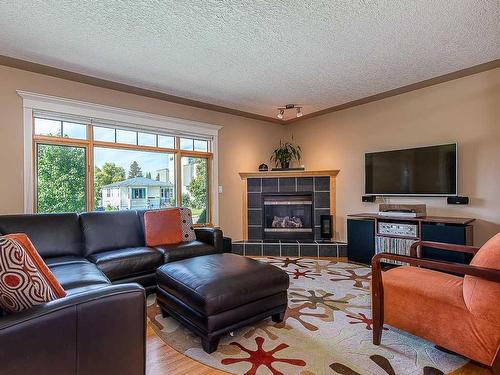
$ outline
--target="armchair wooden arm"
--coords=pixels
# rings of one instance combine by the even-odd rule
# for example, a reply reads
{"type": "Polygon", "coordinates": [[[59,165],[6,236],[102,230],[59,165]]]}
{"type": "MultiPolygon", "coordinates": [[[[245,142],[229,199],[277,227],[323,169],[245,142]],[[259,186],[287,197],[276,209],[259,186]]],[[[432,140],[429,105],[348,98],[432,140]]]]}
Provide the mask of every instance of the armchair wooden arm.
{"type": "MultiPolygon", "coordinates": [[[[373,319],[373,342],[376,346],[380,344],[381,337],[384,320],[383,302],[384,295],[382,277],[382,271],[380,263],[383,259],[394,260],[407,263],[413,266],[420,266],[435,270],[440,271],[473,276],[500,283],[500,270],[474,266],[464,264],[433,260],[389,253],[382,253],[375,255],[372,259],[372,297],[373,319]]],[[[426,247],[429,242],[420,242],[426,247]]]]}
{"type": "Polygon", "coordinates": [[[469,253],[475,255],[480,248],[471,246],[453,244],[437,242],[425,241],[418,241],[413,244],[410,248],[410,255],[413,257],[420,257],[420,253],[419,249],[424,246],[429,248],[446,250],[465,253],[469,253]]]}
{"type": "Polygon", "coordinates": [[[381,270],[380,263],[382,259],[394,260],[407,263],[411,265],[420,266],[440,271],[479,277],[491,281],[500,282],[500,270],[493,269],[463,264],[414,257],[389,253],[382,253],[375,255],[372,259],[372,280],[375,280],[376,275],[381,275],[381,270]]]}

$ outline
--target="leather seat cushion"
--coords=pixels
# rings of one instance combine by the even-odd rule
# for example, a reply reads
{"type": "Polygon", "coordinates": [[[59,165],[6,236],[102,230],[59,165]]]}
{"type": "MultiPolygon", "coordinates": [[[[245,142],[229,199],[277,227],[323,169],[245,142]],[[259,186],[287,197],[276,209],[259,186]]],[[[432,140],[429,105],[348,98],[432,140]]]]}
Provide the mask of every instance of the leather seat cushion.
{"type": "Polygon", "coordinates": [[[139,275],[155,271],[158,267],[164,263],[164,258],[162,252],[156,249],[148,247],[134,247],[107,251],[93,254],[87,257],[91,262],[95,263],[100,270],[112,281],[118,280],[124,278],[128,278],[135,275],[139,275]]]}
{"type": "Polygon", "coordinates": [[[104,286],[111,284],[108,278],[92,263],[84,259],[75,257],[72,261],[65,257],[61,257],[64,259],[56,258],[48,259],[46,262],[49,268],[55,277],[59,282],[63,288],[68,294],[72,294],[74,289],[88,289],[89,287],[104,286]]]}
{"type": "Polygon", "coordinates": [[[166,264],[160,267],[157,272],[158,286],[168,293],[174,296],[190,307],[207,316],[213,315],[287,290],[289,285],[289,278],[285,271],[271,265],[237,255],[228,253],[208,255],[192,258],[166,264]]]}
{"type": "Polygon", "coordinates": [[[86,264],[90,263],[88,260],[82,257],[72,256],[62,256],[60,257],[56,257],[48,258],[44,259],[44,261],[49,268],[55,266],[78,263],[82,264],[82,263],[86,264]]]}
{"type": "Polygon", "coordinates": [[[213,254],[217,253],[216,248],[212,245],[200,241],[196,241],[183,242],[167,245],[158,246],[155,248],[164,253],[165,257],[165,263],[177,261],[194,257],[199,256],[213,254]]]}

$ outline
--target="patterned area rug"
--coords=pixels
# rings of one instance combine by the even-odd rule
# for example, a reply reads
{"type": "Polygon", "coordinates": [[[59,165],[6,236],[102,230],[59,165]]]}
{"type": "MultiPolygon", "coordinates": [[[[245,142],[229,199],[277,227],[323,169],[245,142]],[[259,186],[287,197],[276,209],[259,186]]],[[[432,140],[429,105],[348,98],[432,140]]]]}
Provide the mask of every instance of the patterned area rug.
{"type": "Polygon", "coordinates": [[[148,311],[149,323],[162,340],[178,351],[204,364],[235,374],[298,374],[302,375],[319,374],[340,374],[344,375],[369,374],[391,375],[396,374],[446,374],[457,369],[467,363],[467,359],[439,350],[431,343],[390,327],[385,327],[381,346],[372,345],[372,326],[369,288],[370,268],[343,262],[300,258],[268,258],[258,259],[285,270],[290,275],[289,306],[283,323],[273,323],[270,318],[235,332],[222,338],[217,351],[209,355],[202,350],[199,338],[192,334],[171,318],[162,318],[153,295],[148,298],[148,311]]]}

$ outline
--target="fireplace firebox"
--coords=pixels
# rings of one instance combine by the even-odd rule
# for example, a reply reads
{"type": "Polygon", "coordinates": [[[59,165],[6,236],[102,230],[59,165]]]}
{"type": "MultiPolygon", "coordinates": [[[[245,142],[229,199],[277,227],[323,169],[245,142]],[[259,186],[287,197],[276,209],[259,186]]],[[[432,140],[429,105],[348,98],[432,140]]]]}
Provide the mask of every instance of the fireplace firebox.
{"type": "Polygon", "coordinates": [[[312,240],[314,237],[314,231],[313,198],[312,193],[271,193],[262,196],[263,216],[262,238],[265,240],[312,240]]]}

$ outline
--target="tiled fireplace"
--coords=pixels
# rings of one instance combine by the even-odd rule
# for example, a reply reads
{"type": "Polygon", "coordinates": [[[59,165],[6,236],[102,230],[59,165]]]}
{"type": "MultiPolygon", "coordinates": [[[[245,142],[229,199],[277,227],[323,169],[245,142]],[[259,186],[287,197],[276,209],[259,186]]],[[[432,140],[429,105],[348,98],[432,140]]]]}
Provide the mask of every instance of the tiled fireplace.
{"type": "Polygon", "coordinates": [[[262,195],[262,239],[267,240],[312,240],[314,237],[314,230],[313,197],[311,193],[295,193],[267,193],[262,195]]]}
{"type": "Polygon", "coordinates": [[[320,215],[332,215],[335,219],[335,179],[338,171],[304,171],[302,172],[274,172],[240,173],[241,178],[245,180],[244,225],[244,240],[233,242],[233,252],[248,255],[283,256],[345,256],[345,245],[334,240],[326,241],[321,238],[320,215]]]}

